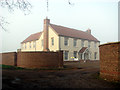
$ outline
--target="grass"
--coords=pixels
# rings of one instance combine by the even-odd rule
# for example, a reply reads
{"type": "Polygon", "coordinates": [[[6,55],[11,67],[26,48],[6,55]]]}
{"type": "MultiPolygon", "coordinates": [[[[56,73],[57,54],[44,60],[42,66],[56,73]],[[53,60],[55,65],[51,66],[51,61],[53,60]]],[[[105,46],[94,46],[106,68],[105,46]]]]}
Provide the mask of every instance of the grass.
{"type": "Polygon", "coordinates": [[[21,70],[25,68],[23,68],[14,66],[8,65],[0,65],[0,68],[5,69],[14,69],[21,70]]]}
{"type": "Polygon", "coordinates": [[[49,68],[43,68],[45,67],[41,68],[25,68],[19,67],[8,65],[0,65],[0,68],[4,69],[15,70],[13,69],[18,70],[64,70],[73,69],[71,68],[65,68],[67,67],[59,68],[53,68],[55,67],[51,68],[53,67],[49,68]]]}

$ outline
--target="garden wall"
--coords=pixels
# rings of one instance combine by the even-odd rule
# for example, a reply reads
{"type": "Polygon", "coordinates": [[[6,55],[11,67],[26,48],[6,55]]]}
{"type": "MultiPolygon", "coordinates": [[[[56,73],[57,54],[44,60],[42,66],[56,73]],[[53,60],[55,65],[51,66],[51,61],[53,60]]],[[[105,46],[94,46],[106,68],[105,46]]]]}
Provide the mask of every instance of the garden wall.
{"type": "Polygon", "coordinates": [[[9,65],[16,66],[17,64],[17,53],[15,52],[9,52],[7,53],[1,53],[2,55],[2,63],[1,61],[0,65],[1,63],[5,65],[9,65]]]}
{"type": "Polygon", "coordinates": [[[101,78],[103,78],[109,81],[120,81],[120,42],[117,42],[113,43],[109,43],[101,45],[100,45],[99,49],[100,47],[100,74],[101,78]]]}
{"type": "Polygon", "coordinates": [[[14,53],[16,52],[12,53],[3,53],[2,55],[2,59],[3,63],[1,64],[10,65],[15,65],[19,67],[28,68],[42,68],[46,67],[45,68],[47,67],[52,68],[63,67],[63,51],[59,51],[57,52],[20,52],[14,53]]]}

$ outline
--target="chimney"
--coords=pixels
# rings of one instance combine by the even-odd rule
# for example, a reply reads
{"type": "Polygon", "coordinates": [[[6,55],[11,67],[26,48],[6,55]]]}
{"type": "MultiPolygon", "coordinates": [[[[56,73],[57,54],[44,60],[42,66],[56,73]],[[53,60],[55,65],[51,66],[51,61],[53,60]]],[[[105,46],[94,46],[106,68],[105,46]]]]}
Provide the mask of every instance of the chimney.
{"type": "Polygon", "coordinates": [[[48,44],[49,46],[48,35],[49,30],[48,32],[48,27],[50,23],[50,19],[48,19],[47,16],[45,20],[44,18],[44,24],[43,31],[44,35],[43,40],[44,38],[44,44],[43,51],[49,51],[48,44]]]}
{"type": "Polygon", "coordinates": [[[91,29],[88,28],[86,31],[88,34],[91,34],[91,29]]]}

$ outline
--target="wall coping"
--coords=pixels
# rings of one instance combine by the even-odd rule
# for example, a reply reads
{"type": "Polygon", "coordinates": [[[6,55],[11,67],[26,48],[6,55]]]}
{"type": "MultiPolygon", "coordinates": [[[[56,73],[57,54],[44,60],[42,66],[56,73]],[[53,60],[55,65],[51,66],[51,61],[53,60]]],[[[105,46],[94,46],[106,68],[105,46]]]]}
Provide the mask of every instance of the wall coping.
{"type": "Polygon", "coordinates": [[[118,44],[120,44],[120,41],[116,42],[111,42],[99,45],[99,47],[106,45],[118,44]]]}

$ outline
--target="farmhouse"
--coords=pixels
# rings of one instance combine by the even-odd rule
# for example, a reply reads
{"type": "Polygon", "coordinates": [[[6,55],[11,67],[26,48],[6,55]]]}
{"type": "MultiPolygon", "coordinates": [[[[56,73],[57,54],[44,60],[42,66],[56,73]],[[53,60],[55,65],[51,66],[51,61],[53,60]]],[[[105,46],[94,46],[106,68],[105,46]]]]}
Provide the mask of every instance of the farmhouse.
{"type": "Polygon", "coordinates": [[[91,30],[89,29],[86,31],[82,31],[70,28],[65,27],[63,26],[52,24],[50,23],[50,19],[46,18],[45,20],[44,18],[44,27],[42,32],[39,32],[31,35],[23,41],[21,43],[21,50],[22,52],[31,51],[55,51],[62,50],[65,52],[63,53],[64,59],[65,61],[70,60],[99,60],[99,49],[98,47],[100,43],[100,41],[95,38],[91,33],[91,30]]]}

